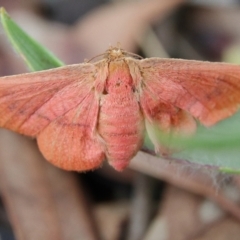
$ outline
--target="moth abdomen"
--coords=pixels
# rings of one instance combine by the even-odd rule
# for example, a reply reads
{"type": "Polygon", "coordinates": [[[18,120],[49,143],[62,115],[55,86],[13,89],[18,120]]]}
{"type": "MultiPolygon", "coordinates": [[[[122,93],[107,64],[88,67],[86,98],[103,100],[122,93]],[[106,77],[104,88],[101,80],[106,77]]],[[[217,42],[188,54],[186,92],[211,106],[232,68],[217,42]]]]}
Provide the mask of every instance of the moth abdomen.
{"type": "Polygon", "coordinates": [[[104,101],[102,106],[101,106],[99,118],[98,130],[100,134],[104,140],[106,145],[106,151],[105,153],[111,165],[118,170],[124,169],[128,164],[131,159],[137,152],[139,148],[142,145],[144,129],[144,123],[142,114],[139,108],[139,104],[133,94],[127,94],[119,101],[115,99],[121,96],[108,95],[106,101],[104,101]]]}

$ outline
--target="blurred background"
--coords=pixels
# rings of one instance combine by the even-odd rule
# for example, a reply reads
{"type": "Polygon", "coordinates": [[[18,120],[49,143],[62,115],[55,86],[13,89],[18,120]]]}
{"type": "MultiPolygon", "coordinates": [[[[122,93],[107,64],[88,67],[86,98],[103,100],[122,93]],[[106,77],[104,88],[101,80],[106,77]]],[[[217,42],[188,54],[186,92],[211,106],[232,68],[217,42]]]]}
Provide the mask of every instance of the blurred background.
{"type": "MultiPolygon", "coordinates": [[[[49,240],[126,240],[215,240],[240,239],[240,179],[237,175],[231,176],[220,174],[212,167],[165,160],[141,151],[132,161],[128,169],[118,173],[106,164],[100,169],[85,173],[66,172],[56,168],[45,161],[38,150],[35,140],[1,129],[0,134],[0,240],[49,240]]],[[[102,53],[111,46],[116,46],[119,41],[122,48],[145,57],[171,57],[189,59],[240,63],[240,0],[61,0],[0,0],[0,6],[4,7],[15,21],[30,35],[49,49],[66,64],[80,63],[102,53]]],[[[14,51],[0,28],[0,76],[27,72],[28,70],[21,59],[14,51]]]]}

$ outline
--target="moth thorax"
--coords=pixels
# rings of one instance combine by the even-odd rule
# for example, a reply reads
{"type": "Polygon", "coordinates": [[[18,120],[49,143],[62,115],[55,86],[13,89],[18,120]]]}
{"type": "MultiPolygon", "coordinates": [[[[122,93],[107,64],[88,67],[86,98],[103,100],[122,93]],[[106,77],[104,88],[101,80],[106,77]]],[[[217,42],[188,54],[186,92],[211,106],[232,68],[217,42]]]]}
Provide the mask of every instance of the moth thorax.
{"type": "Polygon", "coordinates": [[[133,88],[133,82],[128,66],[124,60],[119,60],[121,61],[113,61],[109,63],[109,74],[107,79],[106,88],[107,92],[118,92],[131,91],[133,88]]]}

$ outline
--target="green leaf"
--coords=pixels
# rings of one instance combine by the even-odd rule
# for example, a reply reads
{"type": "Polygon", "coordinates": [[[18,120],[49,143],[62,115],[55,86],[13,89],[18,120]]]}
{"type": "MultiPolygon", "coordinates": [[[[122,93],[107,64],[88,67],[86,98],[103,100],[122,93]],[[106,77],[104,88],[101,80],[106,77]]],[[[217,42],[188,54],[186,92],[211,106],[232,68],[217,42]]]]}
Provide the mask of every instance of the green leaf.
{"type": "MultiPolygon", "coordinates": [[[[190,137],[182,136],[170,136],[161,132],[156,126],[155,131],[158,136],[159,141],[170,148],[170,149],[174,149],[172,157],[175,159],[182,159],[199,164],[211,166],[218,167],[220,171],[230,173],[240,173],[240,113],[239,111],[231,117],[218,123],[215,126],[208,128],[202,126],[198,126],[196,134],[190,137]]],[[[148,139],[146,137],[146,145],[149,149],[153,149],[152,145],[150,144],[148,139]]]]}
{"type": "Polygon", "coordinates": [[[219,168],[219,171],[227,174],[240,174],[240,169],[225,168],[219,168]]]}
{"type": "Polygon", "coordinates": [[[53,68],[59,67],[64,64],[59,60],[51,53],[28,35],[11,19],[3,7],[0,10],[1,20],[4,30],[13,46],[23,59],[31,71],[38,71],[53,68]]]}

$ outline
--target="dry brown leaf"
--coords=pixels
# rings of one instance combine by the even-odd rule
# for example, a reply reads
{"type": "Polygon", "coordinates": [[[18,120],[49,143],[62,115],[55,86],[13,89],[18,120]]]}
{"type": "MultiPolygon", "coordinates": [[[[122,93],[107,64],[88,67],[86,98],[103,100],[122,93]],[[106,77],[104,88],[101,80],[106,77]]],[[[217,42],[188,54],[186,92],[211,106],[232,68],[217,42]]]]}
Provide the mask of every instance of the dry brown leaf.
{"type": "Polygon", "coordinates": [[[213,175],[214,173],[217,180],[218,171],[213,169],[211,170],[207,168],[201,167],[192,163],[187,165],[187,163],[181,165],[182,161],[171,161],[162,159],[142,152],[138,152],[138,154],[134,157],[130,163],[129,167],[134,170],[138,171],[168,182],[169,183],[191,192],[200,195],[204,196],[212,200],[222,207],[221,208],[230,213],[237,218],[240,219],[240,209],[238,205],[221,191],[220,186],[216,186],[213,175]]]}
{"type": "Polygon", "coordinates": [[[64,171],[57,168],[51,165],[44,160],[46,166],[46,170],[49,178],[53,196],[57,210],[58,215],[61,228],[63,233],[64,239],[69,240],[79,240],[80,236],[82,240],[99,239],[99,235],[95,220],[93,214],[92,210],[93,206],[89,200],[88,197],[80,183],[76,180],[76,176],[71,172],[64,171]]]}
{"type": "MultiPolygon", "coordinates": [[[[42,18],[36,14],[32,12],[26,11],[21,9],[19,10],[11,11],[10,14],[16,23],[27,33],[56,55],[60,59],[67,64],[72,63],[75,58],[76,51],[74,42],[70,36],[69,37],[70,28],[69,26],[59,23],[47,20],[42,18]]],[[[81,59],[81,55],[78,55],[78,61],[82,60],[81,59]]],[[[10,50],[10,45],[9,48],[10,50]]]]}
{"type": "Polygon", "coordinates": [[[47,180],[46,172],[44,172],[44,162],[38,160],[34,151],[33,143],[29,144],[27,140],[25,141],[23,137],[17,135],[6,130],[1,129],[0,138],[0,181],[1,193],[10,219],[14,230],[15,235],[18,240],[29,240],[33,239],[37,236],[41,239],[61,239],[61,233],[59,230],[59,225],[58,218],[54,202],[51,195],[51,190],[47,180]],[[19,141],[16,145],[15,141],[19,141]]]}
{"type": "Polygon", "coordinates": [[[27,10],[31,11],[37,7],[37,4],[42,0],[17,0],[19,1],[11,0],[1,0],[0,3],[1,7],[3,7],[7,9],[7,11],[9,11],[17,9],[29,9],[27,10]]]}
{"type": "Polygon", "coordinates": [[[161,208],[158,214],[150,225],[150,226],[144,240],[153,240],[157,239],[174,240],[182,240],[189,239],[190,236],[194,235],[194,233],[199,231],[203,226],[199,220],[198,211],[199,205],[201,204],[202,198],[190,193],[172,186],[168,186],[166,193],[165,193],[163,202],[160,204],[161,208]]]}
{"type": "Polygon", "coordinates": [[[95,216],[101,232],[102,238],[105,240],[118,240],[122,233],[124,223],[127,219],[129,212],[129,204],[125,202],[119,201],[116,202],[97,205],[96,206],[94,210],[94,214],[95,216]]]}
{"type": "Polygon", "coordinates": [[[79,23],[72,29],[74,38],[77,42],[81,43],[81,47],[86,50],[86,52],[90,54],[89,57],[91,57],[106,50],[111,45],[116,45],[117,42],[120,42],[122,47],[130,52],[136,50],[138,40],[144,32],[147,26],[157,21],[159,21],[167,15],[172,10],[185,1],[183,0],[143,0],[141,1],[122,1],[120,2],[107,4],[89,13],[84,19],[80,19],[79,23]]]}
{"type": "Polygon", "coordinates": [[[191,238],[191,240],[230,240],[228,239],[235,240],[239,240],[240,232],[240,224],[237,220],[230,217],[227,217],[220,221],[210,227],[205,231],[201,233],[200,232],[198,237],[191,238]]]}
{"type": "Polygon", "coordinates": [[[55,168],[46,162],[40,154],[34,141],[6,130],[1,129],[0,134],[0,189],[15,235],[18,240],[31,240],[36,239],[53,240],[78,240],[80,236],[84,240],[91,240],[99,239],[94,227],[93,220],[89,213],[91,208],[87,207],[85,195],[79,187],[70,172],[65,172],[55,168]]]}
{"type": "Polygon", "coordinates": [[[127,239],[130,240],[137,240],[142,239],[145,233],[149,223],[152,213],[154,209],[155,202],[153,201],[154,183],[155,183],[154,179],[144,174],[137,172],[136,174],[135,172],[135,177],[133,183],[133,187],[134,187],[132,196],[130,213],[128,231],[128,235],[127,239]]]}

